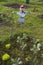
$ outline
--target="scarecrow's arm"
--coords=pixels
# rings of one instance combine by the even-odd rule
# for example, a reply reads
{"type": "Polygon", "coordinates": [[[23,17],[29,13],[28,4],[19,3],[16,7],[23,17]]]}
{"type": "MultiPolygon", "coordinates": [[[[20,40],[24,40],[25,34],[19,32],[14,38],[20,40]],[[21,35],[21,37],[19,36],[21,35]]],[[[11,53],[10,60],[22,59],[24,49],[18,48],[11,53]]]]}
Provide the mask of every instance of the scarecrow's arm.
{"type": "Polygon", "coordinates": [[[16,11],[12,11],[12,14],[16,14],[17,12],[16,11]]]}
{"type": "Polygon", "coordinates": [[[34,12],[30,11],[31,12],[27,12],[27,14],[36,14],[34,12]]]}
{"type": "Polygon", "coordinates": [[[31,10],[29,13],[27,10],[27,14],[32,14],[31,10]]]}

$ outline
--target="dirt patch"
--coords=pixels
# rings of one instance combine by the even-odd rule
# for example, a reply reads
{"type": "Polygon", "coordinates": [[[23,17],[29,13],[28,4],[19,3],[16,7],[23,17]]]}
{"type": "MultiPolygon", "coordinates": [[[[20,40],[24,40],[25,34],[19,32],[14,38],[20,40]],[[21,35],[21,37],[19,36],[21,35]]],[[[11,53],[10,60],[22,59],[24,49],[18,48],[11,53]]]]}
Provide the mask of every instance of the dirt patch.
{"type": "Polygon", "coordinates": [[[9,27],[13,25],[8,21],[2,19],[7,17],[7,15],[5,14],[0,14],[0,26],[9,26],[9,27]]]}
{"type": "MultiPolygon", "coordinates": [[[[21,4],[15,3],[11,4],[7,4],[3,6],[5,6],[17,9],[18,8],[19,8],[21,4]]],[[[26,9],[27,8],[31,8],[33,6],[28,5],[24,5],[26,9]]]]}
{"type": "Polygon", "coordinates": [[[37,17],[41,19],[43,19],[43,13],[42,15],[38,15],[37,17]]]}
{"type": "Polygon", "coordinates": [[[0,26],[7,26],[11,27],[13,25],[9,22],[0,22],[0,26]]]}

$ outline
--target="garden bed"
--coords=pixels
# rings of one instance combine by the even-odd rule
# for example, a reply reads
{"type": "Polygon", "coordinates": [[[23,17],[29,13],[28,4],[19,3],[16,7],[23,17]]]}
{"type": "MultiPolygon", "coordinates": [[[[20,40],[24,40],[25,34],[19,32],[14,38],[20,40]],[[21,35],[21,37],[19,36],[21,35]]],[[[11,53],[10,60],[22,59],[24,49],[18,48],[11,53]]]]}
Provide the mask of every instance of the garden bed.
{"type": "MultiPolygon", "coordinates": [[[[15,3],[13,4],[7,4],[3,6],[14,8],[16,9],[20,7],[21,4],[15,3]]],[[[26,9],[27,8],[31,8],[33,6],[28,5],[24,5],[26,9]]]]}
{"type": "Polygon", "coordinates": [[[38,18],[43,19],[43,13],[42,15],[38,15],[38,18]]]}
{"type": "Polygon", "coordinates": [[[39,39],[34,39],[36,38],[29,37],[27,33],[23,33],[19,34],[15,34],[14,36],[10,36],[10,38],[5,41],[0,43],[0,65],[6,65],[4,64],[9,65],[15,65],[13,64],[22,65],[36,65],[34,64],[39,65],[43,65],[43,61],[42,63],[43,60],[41,56],[41,55],[43,52],[43,47],[42,49],[43,46],[42,46],[41,45],[40,51],[37,47],[37,46],[40,42],[42,45],[43,45],[42,42],[39,41],[39,39]],[[5,61],[3,60],[2,59],[3,54],[7,54],[6,53],[10,55],[10,59],[6,61],[5,59],[5,61]],[[7,47],[6,48],[6,44],[10,44],[12,46],[7,47]],[[35,49],[34,47],[35,44],[35,49]],[[33,50],[32,51],[32,49],[33,49],[33,50]],[[34,50],[35,50],[35,51],[34,52],[34,50]],[[38,61],[38,62],[37,63],[37,61],[38,61]],[[41,61],[41,62],[40,63],[40,61],[41,61]]]}

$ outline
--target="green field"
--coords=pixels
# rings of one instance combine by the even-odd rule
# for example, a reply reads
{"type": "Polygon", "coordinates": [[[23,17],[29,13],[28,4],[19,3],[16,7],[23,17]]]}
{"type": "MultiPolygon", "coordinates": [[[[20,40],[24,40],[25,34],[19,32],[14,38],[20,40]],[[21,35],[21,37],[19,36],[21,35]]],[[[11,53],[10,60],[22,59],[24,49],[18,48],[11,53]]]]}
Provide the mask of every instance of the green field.
{"type": "MultiPolygon", "coordinates": [[[[13,27],[16,28],[12,31],[12,34],[15,34],[16,32],[26,32],[29,33],[29,35],[36,38],[38,38],[43,41],[43,19],[40,18],[38,18],[38,15],[42,15],[43,14],[43,6],[42,5],[39,5],[37,4],[38,2],[37,1],[36,2],[35,1],[33,2],[34,4],[30,4],[30,6],[32,6],[32,8],[25,9],[29,12],[35,9],[34,8],[39,11],[36,11],[31,14],[27,14],[25,18],[25,23],[19,27],[17,27],[17,24],[16,24],[18,19],[18,15],[16,14],[13,15],[14,21],[12,21],[13,27]],[[36,3],[36,5],[34,5],[36,3]],[[34,3],[35,2],[35,3],[34,3]],[[37,2],[37,3],[36,2],[37,2]],[[13,23],[14,23],[14,24],[13,23]],[[24,27],[24,28],[23,28],[24,27]]],[[[9,26],[2,26],[0,27],[0,37],[1,39],[6,39],[7,37],[9,37],[9,34],[11,34],[11,28],[12,28],[12,26],[9,27],[9,26]],[[5,32],[5,33],[4,33],[5,32]]],[[[0,2],[1,4],[0,4],[0,13],[4,13],[4,14],[9,13],[9,17],[11,13],[10,11],[16,11],[17,13],[18,9],[17,10],[13,8],[8,8],[8,7],[5,7],[2,5],[2,2],[0,2]],[[9,12],[10,12],[10,13],[9,12]]],[[[3,3],[6,3],[6,2],[3,2],[3,3]]],[[[41,3],[43,3],[41,2],[41,3]]],[[[31,1],[31,0],[30,0],[31,1]]],[[[32,3],[32,2],[31,2],[32,3]]],[[[39,2],[40,3],[40,2],[39,2]]],[[[11,16],[12,16],[12,15],[11,16]]]]}
{"type": "MultiPolygon", "coordinates": [[[[39,39],[41,42],[43,42],[43,1],[39,1],[39,0],[30,0],[30,4],[27,4],[25,3],[25,0],[23,1],[23,0],[13,0],[13,1],[12,0],[11,1],[10,0],[6,2],[2,1],[2,2],[0,2],[0,43],[4,43],[5,42],[5,43],[12,43],[13,46],[16,42],[15,41],[13,42],[13,41],[11,41],[9,42],[9,39],[12,36],[12,37],[15,36],[16,34],[18,35],[22,33],[27,33],[29,35],[29,37],[35,38],[35,39],[39,39]],[[20,17],[17,15],[17,13],[19,11],[19,8],[17,8],[15,9],[15,8],[12,8],[12,6],[8,7],[7,6],[3,6],[7,4],[8,5],[9,4],[10,5],[10,4],[18,3],[18,4],[24,4],[25,6],[28,6],[28,8],[25,9],[29,12],[31,11],[32,13],[31,14],[28,14],[25,16],[25,23],[24,24],[22,24],[20,26],[18,26],[18,18],[20,17]],[[15,13],[14,14],[12,14],[12,11],[15,11],[15,13]],[[3,14],[5,15],[3,16],[3,14]],[[5,23],[4,25],[3,23],[5,23]],[[6,24],[6,23],[8,23],[6,24]],[[6,40],[8,40],[6,41],[6,40]]],[[[16,49],[16,48],[12,47],[12,49],[10,50],[10,53],[9,53],[9,51],[7,50],[9,54],[11,54],[12,56],[14,56],[14,52],[15,52],[15,55],[20,52],[21,55],[23,52],[21,53],[20,50],[18,48],[16,49]],[[16,53],[15,50],[18,52],[16,53]],[[15,50],[14,49],[15,49],[15,50]],[[12,50],[13,50],[13,51],[12,50]],[[12,52],[11,51],[12,51],[12,52]]],[[[5,44],[1,45],[3,47],[3,49],[0,47],[0,49],[2,49],[0,52],[0,56],[2,56],[2,54],[6,52],[6,50],[4,50],[4,52],[3,52],[3,49],[5,49],[3,46],[4,46],[5,44]]],[[[2,60],[2,65],[4,65],[2,60]]],[[[42,53],[43,51],[38,53],[42,53]]],[[[43,61],[41,65],[43,65],[43,61]]],[[[28,43],[27,41],[26,43],[28,43]]],[[[9,63],[7,65],[9,65],[9,63]]],[[[12,64],[10,63],[10,65],[12,64]]],[[[40,65],[39,63],[38,65],[40,65]]],[[[1,64],[1,61],[0,64],[1,64]]],[[[29,54],[27,53],[27,54],[29,54]]],[[[14,6],[14,5],[13,5],[14,6]]],[[[25,53],[25,52],[24,52],[25,53]]],[[[40,56],[40,55],[39,55],[40,56]]],[[[22,57],[22,56],[21,56],[22,57]]],[[[24,56],[23,56],[24,57],[24,56]]],[[[0,57],[1,58],[1,57],[0,57]]],[[[10,62],[10,61],[9,61],[10,62]]],[[[35,64],[34,64],[35,65],[35,64]]],[[[37,64],[36,65],[37,65],[37,64]]]]}

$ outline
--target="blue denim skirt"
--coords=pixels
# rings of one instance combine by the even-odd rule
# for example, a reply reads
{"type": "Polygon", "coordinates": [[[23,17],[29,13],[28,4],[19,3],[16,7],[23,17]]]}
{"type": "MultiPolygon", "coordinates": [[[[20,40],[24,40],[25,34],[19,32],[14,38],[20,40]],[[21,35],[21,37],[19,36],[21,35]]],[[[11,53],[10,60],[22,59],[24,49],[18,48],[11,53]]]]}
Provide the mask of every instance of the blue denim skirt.
{"type": "Polygon", "coordinates": [[[18,24],[24,23],[24,17],[20,17],[18,21],[18,24]]]}

